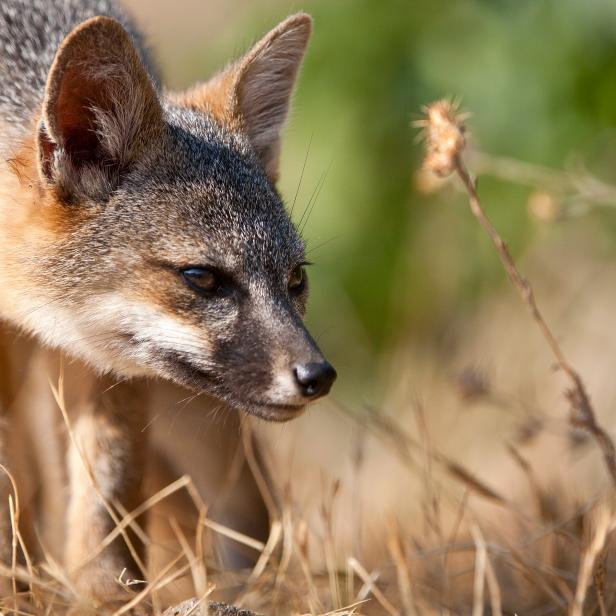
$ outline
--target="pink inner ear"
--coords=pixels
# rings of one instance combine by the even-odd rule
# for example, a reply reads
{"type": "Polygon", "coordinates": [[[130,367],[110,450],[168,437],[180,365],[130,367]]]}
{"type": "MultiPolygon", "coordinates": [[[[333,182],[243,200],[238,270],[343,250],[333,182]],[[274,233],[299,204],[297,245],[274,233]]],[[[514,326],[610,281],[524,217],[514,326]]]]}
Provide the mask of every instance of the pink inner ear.
{"type": "Polygon", "coordinates": [[[106,109],[105,90],[100,83],[86,77],[81,70],[67,70],[61,80],[55,111],[56,126],[63,146],[73,162],[77,166],[100,159],[102,152],[99,138],[96,131],[95,117],[93,108],[106,109]]]}

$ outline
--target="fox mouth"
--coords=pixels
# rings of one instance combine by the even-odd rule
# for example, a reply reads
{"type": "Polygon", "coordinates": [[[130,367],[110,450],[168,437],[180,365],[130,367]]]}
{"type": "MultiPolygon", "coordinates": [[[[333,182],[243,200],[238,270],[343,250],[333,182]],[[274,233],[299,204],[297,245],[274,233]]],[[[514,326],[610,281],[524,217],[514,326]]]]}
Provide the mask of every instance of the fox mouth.
{"type": "Polygon", "coordinates": [[[214,374],[197,366],[189,359],[174,353],[165,353],[165,365],[170,377],[180,384],[192,390],[205,393],[215,397],[225,402],[235,409],[261,418],[267,421],[283,423],[300,416],[306,408],[306,404],[286,404],[268,401],[256,398],[240,396],[222,384],[214,374]]]}
{"type": "Polygon", "coordinates": [[[303,414],[307,405],[287,405],[275,403],[249,400],[244,409],[251,414],[259,417],[268,421],[277,422],[282,423],[296,418],[303,414]]]}

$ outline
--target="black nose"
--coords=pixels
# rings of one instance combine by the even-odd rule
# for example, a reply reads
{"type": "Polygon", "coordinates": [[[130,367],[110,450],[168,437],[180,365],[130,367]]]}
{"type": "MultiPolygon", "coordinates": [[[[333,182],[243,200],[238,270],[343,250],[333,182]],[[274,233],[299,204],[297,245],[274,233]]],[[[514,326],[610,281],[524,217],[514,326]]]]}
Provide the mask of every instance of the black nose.
{"type": "Polygon", "coordinates": [[[302,395],[308,398],[316,398],[324,395],[328,393],[337,376],[335,369],[326,361],[321,362],[313,362],[299,365],[295,367],[294,372],[295,377],[301,391],[302,395]]]}

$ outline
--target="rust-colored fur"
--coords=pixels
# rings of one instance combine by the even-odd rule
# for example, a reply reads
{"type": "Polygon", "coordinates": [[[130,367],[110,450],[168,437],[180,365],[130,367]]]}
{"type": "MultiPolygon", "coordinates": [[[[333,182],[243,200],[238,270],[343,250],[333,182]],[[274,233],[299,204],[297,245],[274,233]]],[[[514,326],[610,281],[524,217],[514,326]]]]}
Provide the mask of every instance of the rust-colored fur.
{"type": "MultiPolygon", "coordinates": [[[[11,439],[0,442],[0,461],[11,467],[19,484],[23,534],[34,551],[36,533],[47,553],[64,562],[77,594],[75,610],[102,612],[128,598],[117,577],[144,579],[147,573],[144,549],[131,529],[104,543],[122,516],[143,502],[148,462],[157,461],[147,483],[155,486],[156,475],[174,479],[191,464],[186,460],[176,469],[165,463],[166,440],[150,422],[160,417],[173,439],[173,426],[164,422],[191,388],[197,393],[186,412],[200,415],[222,407],[229,426],[225,432],[208,425],[208,435],[192,445],[204,451],[190,459],[210,467],[210,482],[198,486],[205,498],[213,501],[224,483],[225,467],[240,444],[238,410],[279,421],[297,416],[309,401],[326,393],[335,376],[301,322],[306,300],[303,246],[275,189],[282,127],[311,28],[311,18],[301,13],[282,22],[245,56],[210,81],[184,93],[163,95],[128,21],[106,0],[89,0],[73,7],[86,21],[54,28],[50,9],[36,3],[40,21],[24,22],[24,44],[36,49],[46,35],[60,41],[52,63],[46,48],[31,80],[41,86],[33,99],[30,84],[14,77],[15,96],[0,99],[0,145],[7,154],[0,162],[0,317],[5,324],[0,351],[0,397],[3,426],[10,426],[11,439]],[[158,452],[149,453],[145,441],[154,430],[158,452]],[[56,401],[51,390],[63,378],[63,399],[56,401]],[[210,276],[217,284],[207,290],[199,280],[210,276]],[[50,27],[40,34],[34,29],[47,18],[50,27]],[[110,16],[91,16],[101,6],[110,16]],[[21,95],[24,103],[16,108],[12,102],[21,95]],[[66,409],[67,426],[59,410],[66,409]]],[[[250,475],[242,470],[236,479],[239,491],[254,505],[250,516],[243,514],[246,502],[236,496],[228,499],[228,517],[252,534],[264,532],[265,513],[250,475]]],[[[0,561],[9,561],[7,510],[0,509],[0,561]]],[[[0,35],[0,59],[17,72],[24,68],[0,35]]],[[[3,479],[0,507],[5,507],[10,484],[3,479]]]]}

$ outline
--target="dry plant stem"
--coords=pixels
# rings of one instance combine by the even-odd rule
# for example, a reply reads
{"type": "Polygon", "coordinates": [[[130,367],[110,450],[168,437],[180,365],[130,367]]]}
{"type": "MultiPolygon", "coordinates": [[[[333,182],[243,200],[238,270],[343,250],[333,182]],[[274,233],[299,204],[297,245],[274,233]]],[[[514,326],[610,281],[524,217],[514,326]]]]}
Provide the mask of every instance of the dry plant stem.
{"type": "Polygon", "coordinates": [[[482,541],[477,528],[474,526],[471,530],[475,541],[476,550],[475,551],[475,565],[473,591],[473,603],[472,616],[482,616],[484,609],[484,592],[487,557],[487,549],[484,541],[482,541]]]}
{"type": "Polygon", "coordinates": [[[409,566],[409,560],[404,552],[404,547],[402,543],[400,529],[396,523],[390,532],[387,541],[388,549],[396,567],[398,587],[405,616],[417,616],[417,612],[413,598],[413,592],[411,584],[411,576],[409,566]]]}
{"type": "Polygon", "coordinates": [[[182,576],[190,570],[190,563],[172,573],[170,577],[168,577],[169,572],[186,556],[182,552],[172,560],[158,573],[156,578],[148,583],[144,589],[133,596],[131,600],[124,604],[110,616],[120,616],[126,613],[130,613],[133,608],[141,604],[153,591],[161,588],[167,585],[172,581],[182,576]]]}
{"type": "MultiPolygon", "coordinates": [[[[487,582],[490,595],[491,605],[491,614],[494,616],[502,616],[502,602],[500,589],[496,575],[489,556],[485,539],[478,524],[474,524],[471,528],[471,532],[476,548],[476,558],[478,562],[480,557],[484,560],[485,568],[485,579],[487,582]]],[[[478,613],[483,613],[483,605],[477,599],[474,604],[474,609],[478,609],[478,613]]]]}
{"type": "Polygon", "coordinates": [[[606,511],[602,511],[598,524],[590,545],[584,554],[580,565],[574,601],[571,606],[570,612],[570,616],[582,616],[584,603],[586,596],[587,590],[591,581],[595,565],[596,559],[604,548],[608,536],[613,529],[614,524],[606,511]]]}
{"type": "MultiPolygon", "coordinates": [[[[31,559],[20,531],[19,523],[20,515],[20,504],[16,481],[14,477],[4,465],[0,464],[0,471],[6,475],[13,491],[13,495],[8,498],[9,508],[9,512],[12,534],[12,545],[11,568],[12,572],[15,572],[17,568],[17,548],[20,548],[24,558],[28,572],[31,578],[34,579],[33,567],[31,559]]],[[[13,575],[12,582],[15,597],[16,595],[16,587],[17,579],[13,575]]],[[[29,581],[30,592],[34,594],[33,584],[29,581]]]]}
{"type": "MultiPolygon", "coordinates": [[[[181,546],[190,567],[193,585],[198,596],[204,596],[208,592],[205,566],[202,560],[199,560],[195,553],[190,546],[181,528],[174,517],[171,517],[170,522],[173,531],[181,546]]],[[[207,604],[202,604],[201,611],[202,616],[207,616],[207,604]]]]}
{"type": "MultiPolygon", "coordinates": [[[[9,511],[12,530],[12,547],[11,568],[12,572],[16,572],[17,566],[17,538],[18,518],[13,502],[12,496],[9,496],[9,511]]],[[[17,582],[16,575],[13,573],[12,577],[13,603],[13,607],[16,614],[18,610],[17,601],[17,582]]]]}
{"type": "Polygon", "coordinates": [[[503,180],[532,187],[544,188],[559,194],[565,190],[568,195],[580,201],[597,206],[616,207],[616,187],[606,183],[582,169],[560,170],[532,164],[512,158],[492,155],[481,152],[472,152],[472,164],[482,175],[486,174],[503,180]]]}
{"type": "Polygon", "coordinates": [[[455,157],[455,170],[462,181],[469,196],[470,209],[490,238],[497,252],[511,282],[519,292],[531,315],[541,331],[553,354],[559,367],[566,375],[572,384],[566,395],[572,407],[570,421],[573,426],[587,430],[595,439],[602,452],[613,483],[616,488],[616,450],[610,437],[597,422],[594,410],[582,379],[570,364],[539,309],[530,283],[521,275],[510,254],[506,244],[484,213],[477,192],[475,182],[470,176],[460,155],[455,157]]]}
{"type": "Polygon", "coordinates": [[[132,511],[124,514],[121,520],[92,553],[88,557],[84,564],[91,562],[93,560],[124,531],[129,527],[134,528],[134,524],[135,520],[146,512],[157,503],[186,486],[190,483],[190,478],[184,475],[164,488],[148,499],[142,504],[132,511]]]}
{"type": "Polygon", "coordinates": [[[377,586],[366,569],[355,558],[351,557],[347,560],[349,565],[358,576],[384,610],[391,616],[400,616],[400,611],[393,606],[377,586]]]}

